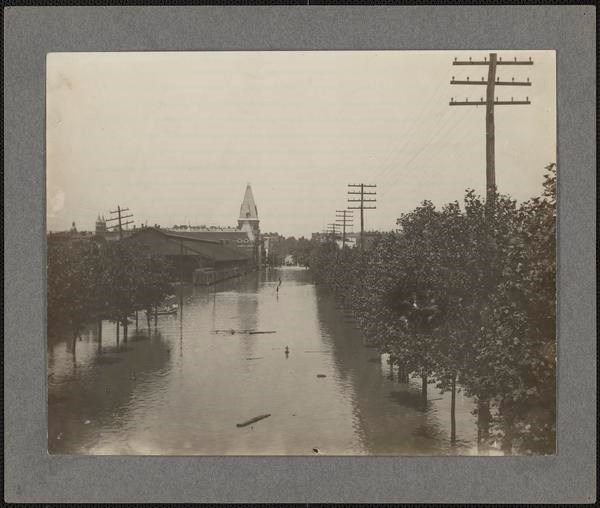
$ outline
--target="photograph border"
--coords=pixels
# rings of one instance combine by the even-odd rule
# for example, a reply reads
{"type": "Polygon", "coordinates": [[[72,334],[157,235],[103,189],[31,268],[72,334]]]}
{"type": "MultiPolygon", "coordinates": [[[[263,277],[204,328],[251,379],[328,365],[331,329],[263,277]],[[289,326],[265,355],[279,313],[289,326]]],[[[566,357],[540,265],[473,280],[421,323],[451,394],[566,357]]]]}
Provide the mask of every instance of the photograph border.
{"type": "Polygon", "coordinates": [[[78,503],[83,502],[239,502],[504,503],[590,503],[596,500],[596,126],[596,11],[593,5],[549,6],[481,6],[311,7],[4,7],[4,247],[5,275],[4,374],[4,499],[8,502],[78,503]],[[47,454],[46,301],[45,77],[47,53],[71,51],[347,50],[395,50],[536,49],[557,51],[558,203],[557,293],[558,351],[558,447],[556,457],[176,457],[59,456],[47,454]]]}

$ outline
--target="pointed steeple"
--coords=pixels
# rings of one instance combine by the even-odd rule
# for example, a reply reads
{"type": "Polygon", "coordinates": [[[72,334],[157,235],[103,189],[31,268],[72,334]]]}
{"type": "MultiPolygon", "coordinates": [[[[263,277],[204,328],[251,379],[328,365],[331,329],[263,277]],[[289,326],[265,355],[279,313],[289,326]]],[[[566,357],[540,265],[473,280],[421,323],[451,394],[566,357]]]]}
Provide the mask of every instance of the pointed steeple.
{"type": "Polygon", "coordinates": [[[240,208],[240,214],[239,219],[247,220],[250,219],[258,220],[258,214],[256,205],[254,200],[252,191],[250,183],[248,183],[245,192],[242,204],[240,208]]]}

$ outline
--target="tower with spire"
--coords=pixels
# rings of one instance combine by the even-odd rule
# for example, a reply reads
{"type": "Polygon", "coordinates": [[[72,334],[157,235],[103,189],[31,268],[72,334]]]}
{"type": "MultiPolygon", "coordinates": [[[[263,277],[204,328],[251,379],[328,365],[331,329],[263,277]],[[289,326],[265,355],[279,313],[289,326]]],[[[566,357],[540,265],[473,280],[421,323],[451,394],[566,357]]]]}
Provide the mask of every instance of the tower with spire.
{"type": "Polygon", "coordinates": [[[255,247],[255,257],[258,263],[260,263],[259,255],[260,257],[260,233],[258,213],[254,199],[250,183],[248,183],[245,192],[243,200],[240,208],[240,212],[238,220],[238,229],[239,229],[247,233],[250,241],[254,243],[255,247]]]}
{"type": "Polygon", "coordinates": [[[98,214],[95,225],[95,233],[98,235],[102,235],[106,233],[107,232],[106,221],[103,215],[98,214]]]}
{"type": "Polygon", "coordinates": [[[240,214],[238,220],[238,228],[248,233],[250,240],[255,241],[258,237],[260,233],[259,225],[259,221],[257,209],[254,199],[250,183],[248,183],[245,192],[243,200],[240,209],[240,214]]]}

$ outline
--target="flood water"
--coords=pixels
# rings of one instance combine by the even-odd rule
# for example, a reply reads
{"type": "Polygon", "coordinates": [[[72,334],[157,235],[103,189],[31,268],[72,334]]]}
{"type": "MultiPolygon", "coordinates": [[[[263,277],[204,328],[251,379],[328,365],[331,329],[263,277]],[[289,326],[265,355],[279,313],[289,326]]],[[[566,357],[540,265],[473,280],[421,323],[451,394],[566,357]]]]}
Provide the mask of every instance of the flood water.
{"type": "Polygon", "coordinates": [[[117,343],[115,324],[104,321],[101,342],[95,325],[82,335],[73,353],[71,342],[65,338],[48,339],[48,436],[50,453],[86,454],[221,455],[227,454],[298,455],[342,455],[413,455],[476,454],[477,430],[472,401],[458,393],[456,407],[457,443],[450,445],[450,394],[441,395],[430,383],[427,407],[420,400],[421,380],[413,378],[408,385],[391,378],[385,356],[364,345],[362,336],[324,288],[314,285],[309,270],[294,268],[268,269],[209,287],[180,287],[184,305],[177,315],[159,316],[156,329],[148,331],[145,316],[140,312],[137,334],[131,324],[128,340],[117,343]],[[273,334],[215,333],[215,329],[269,331],[273,334]],[[263,413],[271,416],[245,427],[235,426],[263,413]],[[280,277],[282,282],[279,292],[275,290],[280,277]]]}

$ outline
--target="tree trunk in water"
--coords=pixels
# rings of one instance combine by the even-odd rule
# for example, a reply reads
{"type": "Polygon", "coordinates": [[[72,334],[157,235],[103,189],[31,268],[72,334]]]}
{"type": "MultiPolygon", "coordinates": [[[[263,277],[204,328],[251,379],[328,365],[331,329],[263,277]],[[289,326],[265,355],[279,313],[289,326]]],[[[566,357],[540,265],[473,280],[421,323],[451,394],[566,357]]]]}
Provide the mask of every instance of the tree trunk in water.
{"type": "Polygon", "coordinates": [[[123,341],[126,342],[127,342],[128,336],[128,319],[126,316],[123,322],[123,341]]]}
{"type": "Polygon", "coordinates": [[[503,424],[504,436],[502,443],[502,449],[505,455],[512,455],[513,439],[513,434],[514,416],[512,410],[512,404],[510,399],[504,399],[502,403],[501,409],[502,417],[503,424]]]}
{"type": "Polygon", "coordinates": [[[427,402],[427,390],[428,380],[426,375],[425,374],[422,378],[422,386],[421,395],[422,401],[425,405],[427,402]]]}
{"type": "Polygon", "coordinates": [[[483,400],[478,401],[478,444],[485,446],[489,437],[490,412],[489,405],[489,401],[483,400]]]}
{"type": "Polygon", "coordinates": [[[138,331],[138,312],[136,309],[135,314],[135,318],[136,334],[138,331]]]}
{"type": "Polygon", "coordinates": [[[116,325],[116,339],[117,347],[119,344],[120,332],[119,323],[117,320],[116,325]]]}
{"type": "Polygon", "coordinates": [[[150,335],[151,331],[151,310],[147,309],[149,310],[146,310],[146,314],[148,329],[148,335],[150,335]]]}
{"type": "Polygon", "coordinates": [[[451,442],[451,445],[455,445],[456,441],[456,413],[455,415],[456,409],[456,376],[454,376],[452,380],[451,389],[451,434],[450,438],[451,442]]]}
{"type": "Polygon", "coordinates": [[[72,340],[72,349],[73,357],[75,360],[76,352],[76,346],[78,335],[79,334],[75,333],[72,340]]]}
{"type": "Polygon", "coordinates": [[[98,322],[98,350],[101,354],[102,350],[102,319],[99,319],[98,322]]]}
{"type": "Polygon", "coordinates": [[[154,326],[156,329],[157,325],[158,309],[158,308],[159,307],[155,307],[154,312],[154,326]]]}

